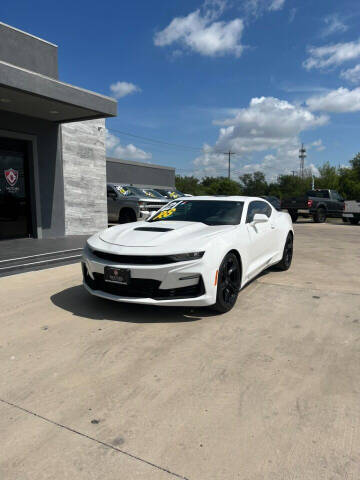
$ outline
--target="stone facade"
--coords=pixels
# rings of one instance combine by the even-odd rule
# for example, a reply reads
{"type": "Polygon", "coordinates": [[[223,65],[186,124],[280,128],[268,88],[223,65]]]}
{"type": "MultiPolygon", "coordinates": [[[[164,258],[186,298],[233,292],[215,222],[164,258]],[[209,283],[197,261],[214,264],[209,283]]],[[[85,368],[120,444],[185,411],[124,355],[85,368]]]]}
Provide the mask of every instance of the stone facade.
{"type": "Polygon", "coordinates": [[[91,234],[107,227],[106,167],[105,126],[105,119],[62,124],[62,149],[64,184],[65,212],[65,235],[91,234]]]}

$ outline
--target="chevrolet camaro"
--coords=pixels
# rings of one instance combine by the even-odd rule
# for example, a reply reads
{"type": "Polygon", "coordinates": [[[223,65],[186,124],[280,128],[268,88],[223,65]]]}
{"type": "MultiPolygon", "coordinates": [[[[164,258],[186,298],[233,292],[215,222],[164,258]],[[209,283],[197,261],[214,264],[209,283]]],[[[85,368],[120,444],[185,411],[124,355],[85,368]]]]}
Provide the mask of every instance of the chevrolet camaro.
{"type": "Polygon", "coordinates": [[[83,253],[82,268],[85,288],[93,295],[120,302],[168,306],[211,306],[219,312],[227,312],[234,306],[241,288],[265,269],[275,265],[282,271],[290,268],[293,252],[293,225],[288,213],[277,211],[268,201],[256,197],[234,196],[224,197],[201,196],[179,198],[169,203],[145,221],[114,226],[89,237],[83,253]]]}

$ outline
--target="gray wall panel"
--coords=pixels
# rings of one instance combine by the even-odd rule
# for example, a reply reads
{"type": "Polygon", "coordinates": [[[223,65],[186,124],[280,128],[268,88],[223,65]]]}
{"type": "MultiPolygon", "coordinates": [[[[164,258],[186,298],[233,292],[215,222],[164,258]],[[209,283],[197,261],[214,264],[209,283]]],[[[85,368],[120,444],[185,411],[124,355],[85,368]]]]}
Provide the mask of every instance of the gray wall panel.
{"type": "Polygon", "coordinates": [[[58,64],[57,47],[47,42],[27,34],[4,24],[0,22],[0,60],[4,61],[23,68],[54,78],[58,78],[58,64]]]}
{"type": "Polygon", "coordinates": [[[105,119],[63,124],[62,129],[62,141],[65,201],[65,235],[78,234],[92,234],[107,227],[106,166],[105,143],[105,119]]]}
{"type": "Polygon", "coordinates": [[[145,185],[156,187],[175,187],[175,169],[171,168],[163,167],[160,168],[155,165],[154,166],[141,164],[137,164],[137,162],[131,162],[111,160],[108,157],[106,164],[107,182],[114,183],[129,183],[140,186],[145,185]]]}

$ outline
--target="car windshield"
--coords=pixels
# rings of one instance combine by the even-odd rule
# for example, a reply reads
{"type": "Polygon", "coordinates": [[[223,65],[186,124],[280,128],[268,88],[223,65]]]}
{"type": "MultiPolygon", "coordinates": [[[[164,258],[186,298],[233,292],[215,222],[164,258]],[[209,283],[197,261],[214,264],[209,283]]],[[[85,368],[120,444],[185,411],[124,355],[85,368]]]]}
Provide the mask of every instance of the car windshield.
{"type": "Polygon", "coordinates": [[[127,196],[133,195],[135,194],[131,191],[131,187],[123,185],[116,185],[115,187],[118,192],[122,195],[127,196]]]}
{"type": "Polygon", "coordinates": [[[168,204],[147,221],[150,222],[156,222],[166,220],[176,221],[199,222],[209,225],[236,225],[240,223],[243,209],[243,202],[237,201],[213,200],[184,200],[180,201],[173,201],[168,204]]]}
{"type": "Polygon", "coordinates": [[[117,185],[115,188],[123,195],[130,196],[128,195],[133,195],[143,197],[145,196],[145,194],[143,190],[133,186],[125,185],[117,185]]]}
{"type": "Polygon", "coordinates": [[[143,193],[147,196],[154,198],[164,199],[163,195],[162,195],[156,191],[152,189],[142,189],[143,193]]]}

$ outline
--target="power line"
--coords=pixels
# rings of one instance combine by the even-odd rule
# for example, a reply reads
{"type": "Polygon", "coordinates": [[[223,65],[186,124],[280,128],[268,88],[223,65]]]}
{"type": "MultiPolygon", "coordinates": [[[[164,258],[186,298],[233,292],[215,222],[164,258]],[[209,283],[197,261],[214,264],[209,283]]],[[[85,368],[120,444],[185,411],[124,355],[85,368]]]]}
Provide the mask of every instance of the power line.
{"type": "Polygon", "coordinates": [[[203,148],[201,147],[197,147],[186,145],[179,144],[168,142],[162,140],[154,139],[149,137],[145,137],[127,132],[122,131],[117,129],[107,128],[107,130],[115,132],[125,136],[127,136],[139,139],[146,141],[150,143],[171,146],[184,149],[192,150],[196,151],[203,150],[203,148]]]}

